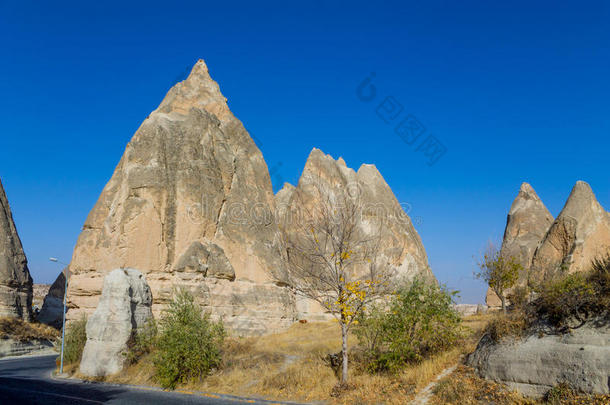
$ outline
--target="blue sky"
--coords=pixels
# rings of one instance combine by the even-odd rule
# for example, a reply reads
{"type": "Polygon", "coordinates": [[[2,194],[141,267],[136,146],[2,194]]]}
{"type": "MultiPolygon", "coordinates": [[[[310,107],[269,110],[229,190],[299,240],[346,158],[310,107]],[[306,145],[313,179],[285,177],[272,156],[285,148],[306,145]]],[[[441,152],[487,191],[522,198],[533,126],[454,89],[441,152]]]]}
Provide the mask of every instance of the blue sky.
{"type": "Polygon", "coordinates": [[[288,7],[285,2],[145,3],[0,1],[0,175],[36,282],[52,282],[60,268],[47,260],[52,255],[69,262],[80,229],[136,129],[176,81],[183,79],[196,60],[203,57],[234,112],[256,140],[271,170],[275,190],[285,181],[296,183],[311,147],[317,147],[356,168],[363,163],[375,163],[401,202],[409,204],[436,276],[451,287],[461,290],[463,302],[481,302],[485,286],[472,279],[474,259],[488,239],[501,239],[508,210],[523,180],[531,183],[553,215],[557,215],[576,180],[589,181],[603,206],[610,208],[609,148],[610,144],[610,2],[441,2],[300,2],[288,7]],[[433,134],[448,151],[432,167],[416,144],[408,145],[393,131],[398,121],[411,114],[427,129],[421,140],[433,134]],[[401,115],[387,123],[377,114],[377,106],[389,96],[402,106],[401,115]],[[357,96],[356,87],[372,73],[377,95],[373,101],[363,102],[357,96]]]}

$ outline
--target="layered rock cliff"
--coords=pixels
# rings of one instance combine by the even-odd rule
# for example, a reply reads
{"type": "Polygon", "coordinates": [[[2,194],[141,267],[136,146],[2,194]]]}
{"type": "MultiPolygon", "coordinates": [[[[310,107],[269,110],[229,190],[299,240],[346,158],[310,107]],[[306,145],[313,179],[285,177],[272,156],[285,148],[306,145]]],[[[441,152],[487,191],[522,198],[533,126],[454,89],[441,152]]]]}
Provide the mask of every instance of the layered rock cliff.
{"type": "Polygon", "coordinates": [[[32,288],[33,282],[28,269],[26,257],[13,220],[9,204],[3,186],[0,180],[0,317],[15,317],[30,321],[32,317],[32,288]]]}
{"type": "Polygon", "coordinates": [[[72,274],[69,287],[69,319],[74,319],[82,312],[92,313],[99,299],[104,275],[113,269],[131,267],[144,273],[150,285],[154,299],[153,312],[159,313],[178,286],[190,289],[204,308],[213,309],[213,314],[222,318],[229,328],[237,333],[252,334],[269,332],[287,327],[295,319],[294,298],[287,288],[276,285],[269,276],[269,269],[283,271],[284,266],[279,253],[278,230],[274,217],[274,198],[267,167],[261,153],[241,123],[230,111],[217,83],[209,76],[207,65],[200,59],[186,80],[175,85],[159,106],[142,124],[129,143],[115,171],[88,217],[76,245],[70,266],[72,274]]]}

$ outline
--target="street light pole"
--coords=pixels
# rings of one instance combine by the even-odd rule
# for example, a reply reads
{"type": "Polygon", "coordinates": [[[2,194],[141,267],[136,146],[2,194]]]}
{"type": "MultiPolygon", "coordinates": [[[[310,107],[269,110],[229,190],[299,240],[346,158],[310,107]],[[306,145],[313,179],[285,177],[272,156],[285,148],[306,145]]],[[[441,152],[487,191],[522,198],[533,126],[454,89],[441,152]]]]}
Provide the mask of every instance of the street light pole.
{"type": "MultiPolygon", "coordinates": [[[[66,271],[67,267],[63,270],[65,281],[63,303],[63,309],[62,332],[62,340],[60,360],[60,374],[63,374],[64,353],[65,339],[65,328],[66,310],[67,296],[68,276],[66,271]]],[[[68,266],[64,263],[60,262],[57,258],[52,257],[48,260],[55,262],[68,266]]]]}

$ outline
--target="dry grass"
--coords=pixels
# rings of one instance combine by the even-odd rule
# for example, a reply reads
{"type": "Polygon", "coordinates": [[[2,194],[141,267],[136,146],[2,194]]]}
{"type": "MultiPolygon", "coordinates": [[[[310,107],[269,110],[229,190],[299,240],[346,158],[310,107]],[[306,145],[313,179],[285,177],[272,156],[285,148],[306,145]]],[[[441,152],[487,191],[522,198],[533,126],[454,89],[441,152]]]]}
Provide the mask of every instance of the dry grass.
{"type": "MultiPolygon", "coordinates": [[[[491,315],[476,315],[464,319],[464,325],[467,330],[465,341],[454,349],[436,355],[395,375],[374,375],[361,371],[353,361],[350,373],[350,388],[339,391],[333,389],[339,381],[325,360],[326,355],[340,351],[340,330],[337,323],[297,323],[285,332],[261,337],[229,339],[225,347],[223,368],[201,381],[195,381],[179,387],[180,390],[209,392],[283,400],[304,401],[324,401],[337,404],[364,404],[368,403],[403,404],[436,377],[440,372],[458,362],[461,356],[473,350],[491,315]]],[[[106,379],[111,382],[148,385],[154,385],[152,359],[149,355],[117,375],[106,379]]],[[[350,344],[354,345],[358,340],[351,336],[350,344]]]]}
{"type": "Polygon", "coordinates": [[[59,337],[59,331],[49,326],[43,324],[26,322],[20,319],[12,318],[0,318],[0,339],[13,339],[21,341],[28,341],[36,339],[44,339],[53,340],[59,337]]]}
{"type": "Polygon", "coordinates": [[[485,404],[508,405],[534,405],[538,404],[565,405],[590,404],[595,405],[602,405],[610,403],[610,395],[590,395],[576,393],[567,388],[560,386],[552,390],[548,398],[539,400],[528,399],[500,384],[479,378],[470,367],[459,366],[454,373],[440,381],[433,391],[434,395],[428,403],[432,405],[481,405],[485,404]]]}

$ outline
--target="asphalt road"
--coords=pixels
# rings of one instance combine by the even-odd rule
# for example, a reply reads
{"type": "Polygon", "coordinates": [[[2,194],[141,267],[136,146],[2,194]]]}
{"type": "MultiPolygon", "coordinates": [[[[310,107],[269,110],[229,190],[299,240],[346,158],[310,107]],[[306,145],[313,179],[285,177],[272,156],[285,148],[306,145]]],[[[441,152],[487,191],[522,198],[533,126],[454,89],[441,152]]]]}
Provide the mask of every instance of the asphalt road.
{"type": "Polygon", "coordinates": [[[141,404],[145,405],[162,404],[195,404],[218,405],[234,405],[242,403],[259,404],[271,404],[272,402],[218,395],[199,393],[180,393],[164,391],[152,388],[100,383],[84,382],[77,380],[51,378],[51,372],[55,367],[56,355],[45,356],[16,358],[0,360],[0,404],[4,405],[15,404],[19,405],[38,404],[50,405],[55,404],[141,404]]]}

